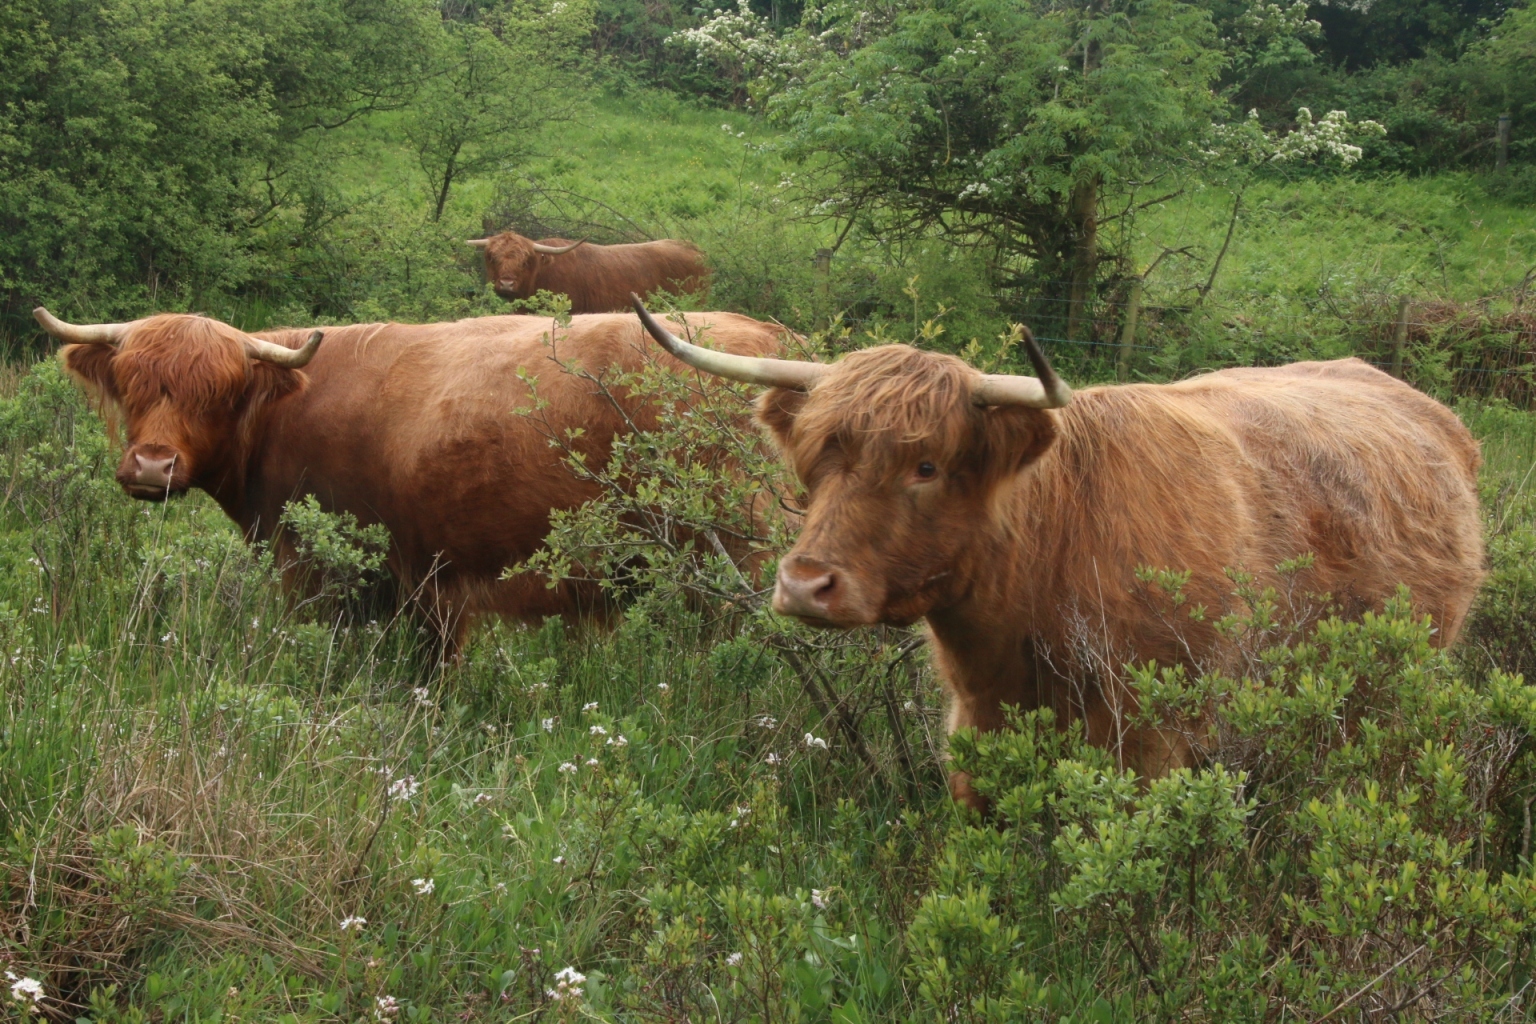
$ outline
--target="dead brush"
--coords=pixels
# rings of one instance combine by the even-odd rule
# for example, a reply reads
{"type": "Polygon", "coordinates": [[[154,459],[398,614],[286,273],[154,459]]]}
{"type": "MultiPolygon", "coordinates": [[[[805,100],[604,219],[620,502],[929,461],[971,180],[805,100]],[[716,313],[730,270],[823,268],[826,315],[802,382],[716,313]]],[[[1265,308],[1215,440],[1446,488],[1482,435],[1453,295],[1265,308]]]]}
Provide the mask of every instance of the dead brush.
{"type": "Polygon", "coordinates": [[[51,993],[46,1010],[60,1019],[72,1019],[88,1006],[93,991],[116,986],[124,990],[143,977],[146,956],[166,943],[190,942],[211,953],[219,949],[265,952],[287,972],[317,979],[327,975],[325,946],[345,901],[358,899],[353,871],[374,867],[363,851],[390,808],[381,783],[353,759],[339,757],[330,740],[334,723],[298,723],[279,738],[284,756],[263,758],[259,740],[221,711],[198,722],[184,703],[170,721],[147,711],[111,730],[100,719],[86,723],[96,733],[95,766],[81,781],[78,800],[64,803],[45,835],[28,837],[25,862],[17,858],[3,868],[0,935],[29,968],[46,972],[51,993]],[[304,789],[317,798],[306,813],[294,814],[287,796],[304,789]],[[343,808],[356,807],[359,788],[373,795],[367,814],[346,814],[343,808]],[[264,777],[262,761],[283,766],[276,777],[264,777]]]}

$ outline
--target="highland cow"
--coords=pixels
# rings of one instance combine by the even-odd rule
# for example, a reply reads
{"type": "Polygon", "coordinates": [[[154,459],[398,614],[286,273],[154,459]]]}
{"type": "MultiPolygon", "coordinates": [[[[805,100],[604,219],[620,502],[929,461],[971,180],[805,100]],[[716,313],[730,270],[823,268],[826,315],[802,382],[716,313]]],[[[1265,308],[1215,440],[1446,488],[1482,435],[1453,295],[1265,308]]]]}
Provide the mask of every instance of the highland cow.
{"type": "MultiPolygon", "coordinates": [[[[949,697],[949,729],[1002,727],[1007,707],[1054,709],[1058,723],[1080,720],[1090,741],[1112,749],[1121,764],[1153,777],[1198,758],[1198,727],[1139,725],[1125,666],[1150,662],[1196,670],[1228,667],[1232,652],[1216,620],[1238,605],[1229,569],[1251,573],[1256,586],[1283,586],[1282,563],[1311,564],[1289,581],[1349,614],[1379,607],[1405,584],[1417,609],[1433,617],[1442,646],[1456,641],[1485,570],[1478,493],[1479,445],[1447,407],[1357,359],[1213,372],[1177,383],[1094,387],[1072,394],[1026,331],[1022,340],[1039,377],[983,375],[957,358],[894,344],[851,353],[832,365],[746,357],[703,349],[673,337],[634,300],[651,334],[676,357],[712,374],[767,386],[757,412],[806,488],[805,518],[797,542],[779,564],[773,608],[812,625],[838,628],[924,620],[949,697]],[[1188,572],[1180,614],[1148,586],[1142,568],[1188,572]]],[[[955,799],[983,806],[965,775],[950,778],[955,799]]]]}
{"type": "Polygon", "coordinates": [[[711,273],[698,250],[688,242],[669,239],[634,244],[598,245],[581,240],[547,239],[537,242],[510,231],[482,239],[470,240],[467,244],[483,250],[486,275],[497,295],[508,300],[527,299],[540,290],[569,296],[572,314],[629,311],[629,293],[648,294],[658,290],[701,297],[707,294],[711,273]]]}

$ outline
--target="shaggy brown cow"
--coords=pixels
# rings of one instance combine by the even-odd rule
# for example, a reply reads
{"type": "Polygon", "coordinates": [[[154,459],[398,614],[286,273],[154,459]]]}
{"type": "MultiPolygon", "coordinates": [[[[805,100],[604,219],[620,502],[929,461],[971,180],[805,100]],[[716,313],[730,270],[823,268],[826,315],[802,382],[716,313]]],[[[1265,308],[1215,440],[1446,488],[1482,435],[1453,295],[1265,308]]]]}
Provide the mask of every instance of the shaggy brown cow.
{"type": "Polygon", "coordinates": [[[561,239],[547,239],[537,242],[510,231],[483,239],[470,240],[467,244],[483,250],[487,276],[498,296],[510,300],[528,298],[541,289],[570,297],[572,314],[629,311],[629,293],[649,294],[661,288],[675,294],[707,294],[711,273],[698,250],[688,242],[669,239],[633,244],[604,245],[561,239]]]}
{"type": "MultiPolygon", "coordinates": [[[[128,442],[116,479],[132,497],[154,501],[196,487],[209,493],[250,539],[288,543],[278,525],[285,503],[312,492],[326,510],[353,512],[362,523],[384,523],[394,541],[388,564],[405,593],[413,592],[445,638],[456,641],[473,618],[487,613],[521,619],[579,612],[592,593],[549,588],[531,575],[498,580],[503,569],[536,551],[549,529],[551,510],[573,508],[597,495],[595,487],[577,480],[548,443],[548,432],[584,431],[574,446],[599,466],[628,415],[643,426],[651,417],[647,404],[616,391],[623,413],[585,377],[562,371],[555,358],[595,373],[639,369],[650,350],[634,315],[582,315],[555,331],[549,317],[503,316],[428,325],[378,324],[337,327],[320,331],[280,330],[250,336],[211,318],[163,314],[123,325],[67,325],[40,309],[35,314],[48,332],[68,343],[60,353],[65,367],[121,414],[128,442]],[[545,407],[536,418],[518,413],[532,403],[522,373],[534,377],[545,407]]],[[[781,345],[782,328],[730,313],[691,313],[725,349],[744,354],[774,352],[781,345]]]]}
{"type": "MultiPolygon", "coordinates": [[[[1437,624],[1442,645],[1456,640],[1484,570],[1477,490],[1478,444],[1450,409],[1356,359],[1215,372],[1175,384],[1096,387],[1071,395],[1028,335],[1025,344],[1040,378],[984,376],[954,357],[893,345],[858,351],[831,365],[742,358],[689,346],[649,320],[648,329],[674,355],[706,371],[771,387],[758,410],[805,486],[809,500],[799,541],[780,563],[774,607],[814,625],[840,627],[925,620],[950,700],[949,728],[1002,726],[1005,705],[1054,707],[1061,722],[1080,717],[1090,738],[1149,776],[1193,762],[1195,752],[1184,729],[1137,730],[1127,720],[1136,707],[1121,675],[1127,662],[1219,668],[1230,655],[1212,621],[1234,602],[1228,568],[1250,570],[1259,584],[1278,584],[1276,565],[1308,552],[1315,560],[1299,581],[1311,593],[1329,593],[1349,611],[1380,606],[1402,583],[1437,624]],[[1204,602],[1212,614],[1180,629],[1135,576],[1139,566],[1189,572],[1188,608],[1204,602]]],[[[956,798],[980,806],[967,778],[957,773],[950,784],[956,798]]]]}

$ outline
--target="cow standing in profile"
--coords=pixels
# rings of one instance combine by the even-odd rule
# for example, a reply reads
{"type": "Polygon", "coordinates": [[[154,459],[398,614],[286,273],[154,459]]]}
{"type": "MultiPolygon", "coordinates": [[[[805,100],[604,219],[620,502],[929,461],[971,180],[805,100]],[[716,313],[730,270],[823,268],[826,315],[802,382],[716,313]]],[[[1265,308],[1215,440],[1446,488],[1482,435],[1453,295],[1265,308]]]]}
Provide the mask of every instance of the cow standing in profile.
{"type": "Polygon", "coordinates": [[[649,294],[660,289],[674,294],[707,295],[711,274],[700,252],[688,242],[670,239],[642,243],[607,245],[561,239],[532,240],[509,230],[488,238],[471,240],[466,243],[483,251],[486,274],[497,295],[508,300],[528,299],[541,289],[570,297],[572,314],[629,311],[629,293],[649,294]]]}
{"type": "MultiPolygon", "coordinates": [[[[949,730],[1003,726],[1006,706],[1054,708],[1059,722],[1080,719],[1090,741],[1113,750],[1122,764],[1152,776],[1192,763],[1197,754],[1185,729],[1137,728],[1122,665],[1150,661],[1197,670],[1223,666],[1225,643],[1214,622],[1234,601],[1228,568],[1250,571],[1259,585],[1280,585],[1277,566],[1307,552],[1315,557],[1301,582],[1353,611],[1379,607],[1405,583],[1418,610],[1434,617],[1441,645],[1455,642],[1485,569],[1477,489],[1479,445],[1450,409],[1357,359],[1214,372],[1174,384],[1107,386],[1071,393],[1026,331],[1022,339],[1039,378],[981,374],[957,358],[893,344],[854,352],[833,364],[747,358],[683,343],[633,300],[651,334],[674,356],[712,374],[766,386],[757,411],[804,485],[808,499],[799,540],[780,562],[773,608],[815,626],[837,628],[925,620],[950,701],[949,730]],[[1140,566],[1190,572],[1184,594],[1212,614],[1174,629],[1137,583],[1140,566]]],[[[981,808],[967,776],[951,775],[954,798],[981,808]]]]}
{"type": "MultiPolygon", "coordinates": [[[[614,436],[655,422],[653,407],[619,387],[610,399],[588,378],[564,370],[567,363],[598,377],[641,369],[649,356],[644,333],[633,315],[576,316],[563,328],[546,317],[503,316],[429,325],[377,324],[329,328],[322,331],[278,330],[249,335],[211,318],[167,313],[124,324],[70,325],[39,309],[34,314],[48,332],[66,343],[60,355],[66,370],[120,414],[128,437],[116,480],[131,497],[154,501],[199,487],[213,497],[249,540],[273,542],[283,563],[292,565],[292,544],[279,524],[286,503],[313,493],[327,512],[352,512],[362,524],[383,523],[392,535],[388,566],[402,593],[411,595],[446,642],[456,644],[472,621],[483,614],[535,621],[549,615],[577,616],[596,607],[598,590],[563,583],[553,589],[532,573],[501,580],[502,571],[541,547],[554,510],[575,508],[598,495],[597,485],[577,479],[548,440],[580,429],[569,444],[595,467],[604,463],[614,436]],[[527,378],[537,378],[538,416],[519,414],[534,404],[527,378]]],[[[691,313],[723,348],[746,356],[778,351],[784,329],[730,313],[691,313]]]]}

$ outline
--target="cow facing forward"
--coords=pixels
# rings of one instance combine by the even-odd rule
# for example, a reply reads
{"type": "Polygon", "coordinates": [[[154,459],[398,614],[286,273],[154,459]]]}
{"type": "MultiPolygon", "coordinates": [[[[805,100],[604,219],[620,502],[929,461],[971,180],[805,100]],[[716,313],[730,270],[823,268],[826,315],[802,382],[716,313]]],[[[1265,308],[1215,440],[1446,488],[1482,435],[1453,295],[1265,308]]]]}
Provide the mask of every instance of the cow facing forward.
{"type": "Polygon", "coordinates": [[[707,292],[711,274],[699,251],[688,242],[669,239],[633,244],[604,245],[561,239],[547,239],[536,242],[509,230],[485,239],[470,240],[467,244],[483,251],[486,274],[497,295],[508,300],[527,299],[541,289],[570,297],[572,314],[629,311],[629,293],[649,294],[660,289],[675,294],[701,295],[707,292]]]}
{"type": "MultiPolygon", "coordinates": [[[[672,354],[708,372],[770,387],[758,411],[808,492],[803,529],[780,563],[773,607],[817,627],[926,621],[950,702],[949,728],[999,729],[1006,705],[1054,708],[1059,722],[1081,718],[1090,741],[1112,748],[1123,764],[1153,776],[1192,762],[1195,753],[1183,729],[1137,729],[1121,666],[1153,660],[1196,670],[1223,665],[1223,640],[1213,623],[1234,602],[1228,568],[1251,571],[1259,585],[1278,584],[1276,566],[1307,552],[1314,560],[1299,582],[1311,593],[1328,593],[1345,609],[1378,608],[1405,583],[1418,610],[1433,615],[1443,646],[1455,641],[1484,571],[1478,496],[1479,445],[1450,409],[1356,359],[1215,372],[1174,384],[1109,386],[1070,393],[1026,332],[1024,340],[1039,377],[984,376],[957,358],[894,345],[853,352],[833,365],[744,358],[690,346],[649,320],[648,329],[672,354]],[[1140,566],[1190,572],[1185,596],[1213,612],[1175,631],[1135,580],[1140,566]]],[[[953,774],[955,798],[981,806],[965,775],[953,774]]]]}
{"type": "MultiPolygon", "coordinates": [[[[70,326],[40,309],[35,314],[48,332],[67,343],[60,355],[67,370],[120,412],[128,443],[116,477],[129,496],[155,501],[198,487],[211,495],[250,540],[273,541],[281,554],[292,549],[279,523],[286,503],[313,493],[327,512],[352,512],[362,524],[383,523],[391,533],[388,567],[406,595],[412,594],[446,641],[455,642],[475,617],[488,614],[527,620],[583,613],[597,593],[564,584],[553,590],[531,573],[501,580],[502,570],[538,550],[549,529],[552,510],[574,508],[597,495],[596,486],[576,479],[548,440],[580,430],[569,444],[596,467],[604,462],[614,435],[654,421],[653,408],[616,387],[612,401],[590,380],[562,368],[571,363],[595,376],[638,370],[650,350],[634,315],[576,316],[562,329],[545,317],[503,316],[428,325],[376,324],[328,328],[322,333],[285,329],[250,336],[216,320],[191,315],[159,315],[126,324],[70,326]],[[519,414],[534,404],[527,378],[534,378],[542,407],[536,416],[519,414]]],[[[783,329],[730,313],[692,313],[724,348],[747,355],[777,351],[783,329]]]]}

